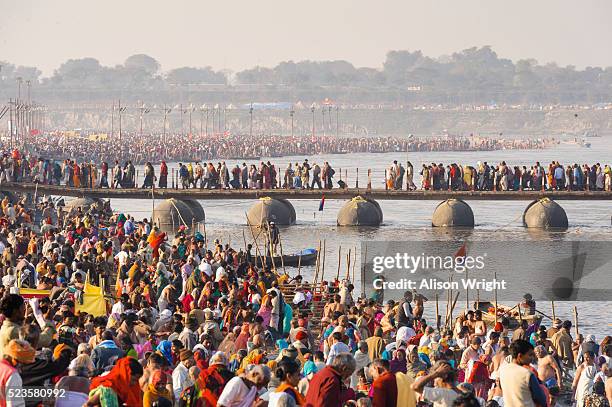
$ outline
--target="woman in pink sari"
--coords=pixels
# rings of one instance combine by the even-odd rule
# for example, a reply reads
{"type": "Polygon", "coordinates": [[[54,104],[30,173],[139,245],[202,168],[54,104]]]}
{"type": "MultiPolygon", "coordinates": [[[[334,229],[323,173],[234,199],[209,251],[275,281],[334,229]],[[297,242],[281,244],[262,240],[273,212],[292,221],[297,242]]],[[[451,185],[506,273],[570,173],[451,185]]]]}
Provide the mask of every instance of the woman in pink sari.
{"type": "Polygon", "coordinates": [[[241,349],[247,349],[247,343],[249,339],[250,336],[249,331],[249,324],[245,322],[242,326],[240,333],[237,337],[234,343],[235,352],[241,349]]]}
{"type": "Polygon", "coordinates": [[[269,327],[270,322],[271,318],[272,305],[271,304],[271,298],[267,295],[262,299],[262,303],[257,315],[262,317],[263,320],[262,325],[265,328],[269,327]]]}

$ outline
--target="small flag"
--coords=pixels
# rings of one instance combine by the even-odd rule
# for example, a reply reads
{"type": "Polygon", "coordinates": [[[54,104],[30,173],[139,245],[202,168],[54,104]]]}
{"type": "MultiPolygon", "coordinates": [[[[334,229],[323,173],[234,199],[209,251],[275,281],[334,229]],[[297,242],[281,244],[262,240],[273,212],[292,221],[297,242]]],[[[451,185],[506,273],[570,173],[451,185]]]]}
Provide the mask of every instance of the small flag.
{"type": "Polygon", "coordinates": [[[323,194],[321,201],[320,200],[319,211],[323,211],[325,202],[325,198],[323,194]]]}
{"type": "Polygon", "coordinates": [[[458,250],[455,254],[454,258],[463,258],[466,256],[467,252],[467,250],[466,243],[464,243],[458,250]]]}

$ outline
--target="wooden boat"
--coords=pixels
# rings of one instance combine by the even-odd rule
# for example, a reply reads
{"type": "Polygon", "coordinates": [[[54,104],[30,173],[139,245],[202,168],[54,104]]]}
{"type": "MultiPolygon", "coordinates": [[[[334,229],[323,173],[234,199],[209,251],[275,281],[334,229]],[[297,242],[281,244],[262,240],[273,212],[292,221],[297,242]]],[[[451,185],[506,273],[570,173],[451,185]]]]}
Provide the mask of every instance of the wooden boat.
{"type": "MultiPolygon", "coordinates": [[[[281,260],[281,255],[271,257],[266,255],[265,263],[270,267],[273,263],[277,269],[283,265],[287,267],[310,266],[315,265],[317,256],[317,249],[305,249],[298,253],[283,255],[281,260]],[[271,261],[274,260],[274,263],[271,261]]],[[[261,257],[257,257],[257,266],[260,267],[262,266],[262,261],[261,257]]]]}
{"type": "MultiPolygon", "coordinates": [[[[542,321],[542,316],[538,314],[531,315],[519,314],[518,306],[511,307],[498,304],[498,321],[505,317],[509,320],[509,329],[515,329],[519,327],[521,319],[527,321],[529,325],[542,321]]],[[[488,326],[494,327],[495,323],[495,304],[487,301],[474,302],[474,308],[478,310],[482,311],[482,318],[488,326]]]]}

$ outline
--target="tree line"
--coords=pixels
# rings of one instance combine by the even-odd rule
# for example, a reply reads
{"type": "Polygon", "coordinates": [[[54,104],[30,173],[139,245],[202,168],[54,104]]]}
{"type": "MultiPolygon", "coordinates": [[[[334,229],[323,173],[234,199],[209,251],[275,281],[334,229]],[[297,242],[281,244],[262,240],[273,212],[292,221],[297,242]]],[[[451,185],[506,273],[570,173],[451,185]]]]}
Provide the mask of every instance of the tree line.
{"type": "Polygon", "coordinates": [[[122,65],[104,66],[95,58],[70,59],[63,63],[48,77],[44,77],[37,67],[17,66],[8,62],[0,62],[0,96],[4,99],[15,96],[18,78],[29,81],[43,99],[72,101],[79,100],[105,100],[124,94],[129,98],[135,95],[153,95],[157,98],[174,98],[178,91],[181,98],[198,99],[214,91],[217,99],[232,101],[247,101],[259,95],[270,100],[299,97],[310,98],[314,101],[327,97],[347,103],[385,103],[504,104],[513,103],[568,104],[583,103],[594,104],[612,102],[612,67],[588,67],[580,70],[573,66],[559,66],[555,63],[541,64],[532,59],[513,61],[499,57],[489,46],[471,48],[445,56],[435,58],[424,55],[421,51],[389,51],[381,68],[356,67],[348,61],[284,61],[273,67],[256,67],[237,72],[214,69],[210,67],[183,67],[164,71],[156,59],[145,54],[131,55],[122,65]]]}

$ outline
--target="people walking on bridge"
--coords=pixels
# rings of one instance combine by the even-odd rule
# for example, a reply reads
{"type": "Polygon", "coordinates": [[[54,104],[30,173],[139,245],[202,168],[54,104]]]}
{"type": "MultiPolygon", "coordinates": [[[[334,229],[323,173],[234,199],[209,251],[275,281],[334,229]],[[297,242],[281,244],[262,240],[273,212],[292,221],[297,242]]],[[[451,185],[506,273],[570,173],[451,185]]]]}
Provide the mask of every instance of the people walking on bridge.
{"type": "Polygon", "coordinates": [[[151,163],[147,162],[145,165],[144,172],[144,181],[142,187],[143,188],[153,188],[154,186],[155,181],[157,181],[157,177],[155,175],[155,171],[151,163]]]}

